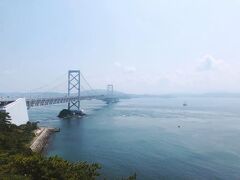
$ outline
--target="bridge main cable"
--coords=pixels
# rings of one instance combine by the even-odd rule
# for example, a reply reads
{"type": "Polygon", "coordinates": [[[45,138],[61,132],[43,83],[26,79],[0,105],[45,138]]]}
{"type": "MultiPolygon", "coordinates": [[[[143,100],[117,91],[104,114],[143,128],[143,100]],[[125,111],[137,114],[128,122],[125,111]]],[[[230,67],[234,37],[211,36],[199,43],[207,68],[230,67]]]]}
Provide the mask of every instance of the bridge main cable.
{"type": "Polygon", "coordinates": [[[80,72],[80,74],[82,78],[86,83],[88,87],[89,87],[91,91],[95,92],[95,96],[96,95],[98,94],[94,88],[92,88],[92,87],[83,74],[80,72]]]}

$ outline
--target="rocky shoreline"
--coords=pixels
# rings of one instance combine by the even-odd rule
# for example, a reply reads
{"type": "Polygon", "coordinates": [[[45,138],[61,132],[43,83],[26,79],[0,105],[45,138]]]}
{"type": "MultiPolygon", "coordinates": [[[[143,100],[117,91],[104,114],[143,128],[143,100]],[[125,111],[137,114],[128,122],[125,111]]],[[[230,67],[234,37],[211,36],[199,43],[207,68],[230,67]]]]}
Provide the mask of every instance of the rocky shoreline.
{"type": "Polygon", "coordinates": [[[43,127],[38,129],[34,132],[36,136],[33,140],[32,145],[31,143],[30,149],[34,152],[41,153],[48,142],[48,141],[50,137],[53,133],[61,131],[59,130],[61,129],[51,128],[43,127]]]}

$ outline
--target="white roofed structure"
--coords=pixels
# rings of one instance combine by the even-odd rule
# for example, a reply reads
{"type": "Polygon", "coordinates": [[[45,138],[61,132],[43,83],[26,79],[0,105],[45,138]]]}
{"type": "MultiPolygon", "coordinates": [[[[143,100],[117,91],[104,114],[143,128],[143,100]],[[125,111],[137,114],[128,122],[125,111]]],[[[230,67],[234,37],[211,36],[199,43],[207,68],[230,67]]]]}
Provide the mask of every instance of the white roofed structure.
{"type": "Polygon", "coordinates": [[[26,100],[25,98],[20,98],[16,100],[7,104],[2,107],[1,106],[1,111],[8,112],[11,119],[11,123],[18,125],[24,124],[28,122],[29,120],[27,109],[26,100]]]}

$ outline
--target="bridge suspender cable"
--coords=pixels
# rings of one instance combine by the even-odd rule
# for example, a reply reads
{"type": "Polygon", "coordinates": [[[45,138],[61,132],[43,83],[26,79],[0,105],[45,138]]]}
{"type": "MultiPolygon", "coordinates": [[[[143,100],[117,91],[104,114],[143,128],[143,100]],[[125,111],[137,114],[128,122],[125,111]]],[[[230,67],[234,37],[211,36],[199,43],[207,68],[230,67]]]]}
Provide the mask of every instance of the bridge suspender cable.
{"type": "MultiPolygon", "coordinates": [[[[30,99],[32,99],[32,94],[38,92],[42,92],[40,91],[44,92],[44,91],[46,92],[50,90],[55,89],[57,87],[58,87],[63,84],[63,82],[59,83],[56,86],[56,82],[57,82],[62,79],[62,78],[66,76],[67,73],[65,73],[61,75],[56,78],[50,82],[46,84],[36,88],[28,90],[27,92],[26,90],[26,95],[27,97],[25,98],[30,99]]],[[[41,96],[40,98],[42,98],[41,96]]],[[[66,83],[66,80],[65,81],[66,83]]]]}
{"type": "MultiPolygon", "coordinates": [[[[34,92],[45,89],[46,90],[45,88],[50,87],[54,84],[56,84],[54,83],[61,79],[67,75],[67,73],[64,73],[64,74],[56,78],[52,81],[44,85],[37,88],[32,89],[27,92],[34,92]]],[[[65,81],[67,82],[66,79],[65,81]]],[[[62,82],[61,83],[62,85],[62,82]]]]}
{"type": "MultiPolygon", "coordinates": [[[[32,89],[28,91],[27,90],[27,94],[29,94],[29,98],[31,99],[31,94],[35,92],[42,92],[40,91],[44,92],[56,90],[56,88],[58,88],[66,84],[67,82],[67,80],[61,81],[61,82],[58,81],[67,75],[67,73],[65,73],[60,76],[59,76],[52,81],[51,82],[39,87],[32,89]],[[56,84],[56,82],[59,82],[59,83],[56,84]]],[[[90,84],[83,74],[80,71],[80,74],[82,78],[88,87],[90,91],[88,92],[93,95],[97,95],[98,94],[97,92],[90,84]]],[[[86,88],[85,89],[83,85],[80,85],[82,90],[85,91],[87,91],[86,88]]]]}
{"type": "Polygon", "coordinates": [[[87,85],[90,89],[91,90],[96,93],[94,94],[97,95],[97,93],[92,87],[88,81],[86,79],[84,75],[80,72],[80,74],[83,79],[86,83],[87,85]]]}

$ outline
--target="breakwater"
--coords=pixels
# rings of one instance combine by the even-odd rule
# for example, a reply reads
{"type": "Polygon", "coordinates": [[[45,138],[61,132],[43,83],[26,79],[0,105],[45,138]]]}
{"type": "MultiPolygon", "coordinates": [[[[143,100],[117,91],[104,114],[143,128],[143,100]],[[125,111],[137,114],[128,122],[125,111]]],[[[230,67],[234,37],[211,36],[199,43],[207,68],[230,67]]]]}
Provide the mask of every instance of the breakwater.
{"type": "Polygon", "coordinates": [[[36,138],[33,141],[30,147],[30,149],[34,152],[41,153],[48,142],[49,139],[52,133],[60,131],[58,130],[60,129],[52,128],[39,128],[39,129],[35,131],[36,138]]]}

